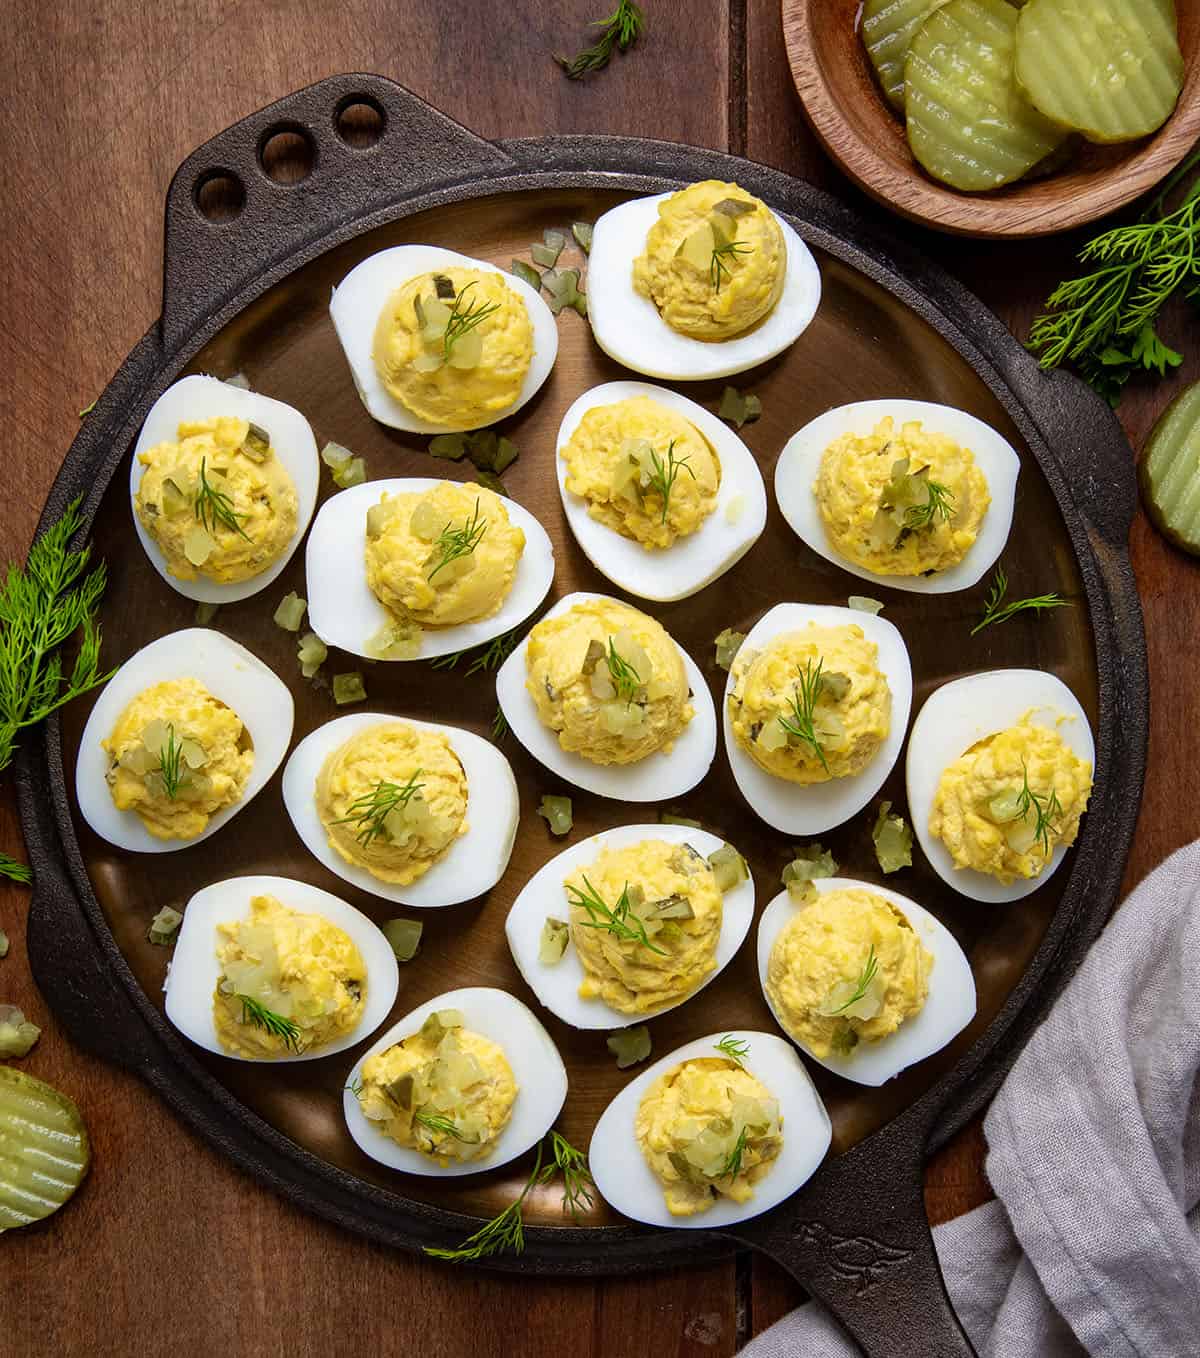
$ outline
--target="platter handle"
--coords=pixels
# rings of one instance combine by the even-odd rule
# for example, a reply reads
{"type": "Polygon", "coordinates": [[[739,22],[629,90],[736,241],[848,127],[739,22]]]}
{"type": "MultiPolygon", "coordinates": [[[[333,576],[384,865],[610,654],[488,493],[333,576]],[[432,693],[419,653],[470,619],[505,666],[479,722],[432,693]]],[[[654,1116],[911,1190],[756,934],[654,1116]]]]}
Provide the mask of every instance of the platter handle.
{"type": "Polygon", "coordinates": [[[294,93],[232,125],[192,153],[177,169],[167,194],[161,338],[170,353],[257,279],[265,286],[327,248],[330,231],[354,223],[364,230],[373,211],[406,196],[485,172],[500,173],[516,168],[507,153],[432,107],[400,85],[379,75],[350,73],[333,76],[294,93]],[[272,160],[268,145],[280,136],[287,138],[293,155],[283,175],[272,160]]]}
{"type": "Polygon", "coordinates": [[[724,1233],[773,1259],[825,1305],[870,1358],[978,1358],[947,1296],[924,1205],[922,1164],[912,1147],[924,1143],[924,1109],[917,1107],[851,1149],[826,1162],[805,1188],[778,1208],[724,1233]]]}

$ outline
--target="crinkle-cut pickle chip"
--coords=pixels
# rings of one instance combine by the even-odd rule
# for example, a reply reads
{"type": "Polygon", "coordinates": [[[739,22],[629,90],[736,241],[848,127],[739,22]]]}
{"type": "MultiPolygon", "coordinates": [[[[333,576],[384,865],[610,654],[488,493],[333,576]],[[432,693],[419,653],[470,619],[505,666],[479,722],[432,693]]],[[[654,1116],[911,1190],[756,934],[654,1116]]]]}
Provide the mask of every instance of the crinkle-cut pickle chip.
{"type": "Polygon", "coordinates": [[[1134,139],[1155,131],[1171,115],[1183,84],[1183,62],[1178,43],[1175,10],[1172,0],[1031,0],[1021,11],[1017,23],[1016,74],[1019,84],[1040,111],[1061,125],[1081,131],[1091,140],[1109,143],[1134,139]]]}
{"type": "Polygon", "coordinates": [[[1187,552],[1200,556],[1200,381],[1180,393],[1159,417],[1145,444],[1139,468],[1143,496],[1150,518],[1168,539],[1187,552]]]}
{"type": "Polygon", "coordinates": [[[73,1101],[50,1085],[8,1066],[0,1066],[0,1232],[36,1222],[53,1214],[71,1198],[87,1173],[90,1161],[89,1139],[82,1117],[73,1101]]]}
{"type": "Polygon", "coordinates": [[[864,45],[884,95],[893,107],[903,114],[905,103],[904,62],[912,40],[927,17],[948,0],[866,0],[863,10],[861,32],[864,45]]]}
{"type": "Polygon", "coordinates": [[[930,14],[913,40],[905,64],[906,133],[914,156],[931,175],[961,191],[991,190],[1019,178],[1062,142],[1067,132],[1036,110],[1017,88],[1014,72],[1015,36],[1018,11],[1003,0],[954,0],[930,14]]]}

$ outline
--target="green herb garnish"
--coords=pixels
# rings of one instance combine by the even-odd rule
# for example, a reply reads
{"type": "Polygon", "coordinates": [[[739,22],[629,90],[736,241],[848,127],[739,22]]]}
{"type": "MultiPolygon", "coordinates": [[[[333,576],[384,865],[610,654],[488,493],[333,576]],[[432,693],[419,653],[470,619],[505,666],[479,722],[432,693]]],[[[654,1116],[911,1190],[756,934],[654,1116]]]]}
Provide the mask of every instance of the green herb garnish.
{"type": "Polygon", "coordinates": [[[550,1134],[555,1166],[563,1175],[564,1187],[562,1206],[564,1213],[569,1211],[573,1219],[577,1220],[581,1211],[589,1210],[594,1204],[594,1183],[586,1155],[575,1148],[557,1132],[553,1130],[550,1134]]]}
{"type": "Polygon", "coordinates": [[[97,403],[95,399],[89,404],[78,412],[78,417],[82,419],[93,411],[97,403]]]}
{"type": "Polygon", "coordinates": [[[951,503],[956,497],[945,485],[928,479],[925,483],[928,498],[924,504],[908,506],[904,514],[904,528],[915,531],[928,527],[937,519],[947,522],[952,518],[954,513],[951,503]]]}
{"type": "MultiPolygon", "coordinates": [[[[467,1141],[453,1121],[443,1115],[421,1111],[416,1111],[413,1115],[412,1121],[441,1136],[461,1141],[467,1141]]],[[[431,1145],[435,1139],[431,1136],[431,1145]]]]}
{"type": "Polygon", "coordinates": [[[652,468],[649,479],[650,487],[658,492],[662,498],[661,524],[666,523],[671,492],[680,470],[686,471],[695,481],[695,474],[689,463],[689,455],[677,459],[674,454],[675,440],[670,440],[665,461],[651,448],[650,453],[652,468]]]}
{"type": "Polygon", "coordinates": [[[455,345],[465,335],[473,331],[492,314],[499,310],[500,304],[471,301],[463,311],[462,307],[467,292],[476,285],[473,279],[465,285],[454,300],[443,336],[443,362],[449,361],[455,345]]]}
{"type": "Polygon", "coordinates": [[[210,533],[214,532],[218,524],[239,535],[247,541],[252,541],[242,527],[240,521],[250,516],[239,514],[234,510],[232,496],[216,487],[207,479],[206,458],[202,458],[197,487],[195,492],[194,511],[196,520],[210,533]]]}
{"type": "Polygon", "coordinates": [[[178,796],[185,772],[182,743],[176,739],[174,724],[168,723],[166,727],[167,736],[158,753],[159,762],[154,772],[159,773],[167,799],[175,800],[178,796]]]}
{"type": "Polygon", "coordinates": [[[1019,612],[1027,610],[1041,611],[1071,606],[1070,601],[1064,599],[1056,592],[1013,601],[1005,602],[1008,585],[1008,577],[1002,567],[997,565],[994,580],[987,598],[983,618],[971,630],[971,636],[990,625],[1004,622],[1019,612]]]}
{"type": "Polygon", "coordinates": [[[729,1034],[715,1044],[715,1049],[740,1067],[744,1066],[744,1059],[748,1055],[750,1048],[749,1042],[738,1039],[729,1034]]]}
{"type": "Polygon", "coordinates": [[[631,0],[618,0],[617,8],[607,18],[593,22],[590,26],[601,28],[603,32],[597,42],[569,59],[556,55],[555,59],[562,68],[569,79],[578,80],[604,68],[608,65],[615,50],[625,53],[637,40],[645,27],[645,17],[641,8],[631,0]]]}
{"type": "Polygon", "coordinates": [[[630,898],[630,885],[627,881],[614,907],[609,907],[584,874],[583,879],[585,891],[569,883],[565,887],[570,905],[582,909],[589,917],[587,921],[579,921],[580,927],[602,930],[620,939],[638,944],[657,954],[667,956],[667,950],[656,946],[648,937],[644,923],[635,913],[630,898]]]}
{"type": "Polygon", "coordinates": [[[855,987],[854,991],[846,1001],[830,1012],[831,1016],[841,1014],[847,1009],[864,998],[869,988],[877,975],[878,965],[875,949],[873,943],[869,949],[867,959],[862,970],[854,983],[855,987]]]}
{"type": "Polygon", "coordinates": [[[364,1085],[360,1077],[354,1077],[343,1087],[346,1092],[352,1093],[356,1098],[360,1096],[364,1088],[364,1085]]]}
{"type": "Polygon", "coordinates": [[[480,671],[490,672],[498,669],[511,654],[519,640],[518,631],[514,628],[489,642],[482,652],[473,659],[465,672],[468,677],[480,671]]]}
{"type": "Polygon", "coordinates": [[[416,781],[423,770],[417,769],[404,786],[383,779],[369,792],[355,799],[349,806],[347,815],[329,823],[334,824],[354,824],[359,827],[355,837],[360,844],[367,846],[380,836],[387,834],[385,822],[390,814],[398,808],[406,807],[414,796],[423,788],[424,784],[416,781]]]}
{"type": "Polygon", "coordinates": [[[1051,835],[1057,837],[1058,831],[1054,823],[1062,817],[1063,809],[1054,789],[1045,797],[1033,792],[1029,784],[1027,766],[1023,759],[1023,784],[1016,801],[1017,819],[1028,820],[1032,811],[1034,818],[1034,829],[1035,841],[1041,845],[1044,855],[1048,858],[1051,852],[1051,835]]]}
{"type": "Polygon", "coordinates": [[[728,241],[714,241],[709,268],[710,284],[714,291],[719,294],[723,279],[731,274],[728,261],[752,252],[754,248],[734,238],[728,241]]]}
{"type": "Polygon", "coordinates": [[[509,726],[502,709],[498,705],[492,719],[490,730],[491,741],[495,744],[500,744],[508,734],[509,726]]]}
{"type": "Polygon", "coordinates": [[[742,1160],[748,1141],[747,1129],[744,1125],[740,1130],[736,1141],[721,1169],[715,1177],[735,1177],[740,1173],[742,1160]]]}
{"type": "Polygon", "coordinates": [[[29,866],[0,851],[0,876],[20,884],[29,885],[32,881],[32,872],[29,866]]]}
{"type": "Polygon", "coordinates": [[[299,1043],[300,1029],[295,1022],[271,1010],[252,997],[239,993],[234,998],[241,1002],[242,1008],[242,1022],[250,1024],[281,1040],[286,1048],[298,1053],[300,1049],[299,1043]]]}
{"type": "Polygon", "coordinates": [[[780,724],[786,733],[797,738],[814,752],[825,772],[829,774],[829,767],[814,725],[815,708],[822,686],[822,660],[819,656],[815,663],[810,657],[802,671],[797,667],[799,678],[798,686],[793,689],[790,700],[791,714],[778,717],[780,724]]]}
{"type": "Polygon", "coordinates": [[[739,429],[745,424],[756,420],[762,415],[762,400],[756,395],[742,392],[732,385],[727,385],[724,389],[717,413],[720,418],[734,424],[739,429]]]}
{"type": "Polygon", "coordinates": [[[431,582],[437,573],[452,562],[472,554],[486,532],[487,520],[481,516],[477,498],[472,515],[461,528],[455,528],[451,522],[447,524],[433,545],[435,553],[440,553],[440,557],[427,576],[427,581],[431,582]]]}
{"type": "Polygon", "coordinates": [[[614,638],[610,636],[605,658],[610,677],[618,698],[624,700],[628,706],[637,695],[642,683],[637,669],[620,655],[615,646],[614,638]]]}

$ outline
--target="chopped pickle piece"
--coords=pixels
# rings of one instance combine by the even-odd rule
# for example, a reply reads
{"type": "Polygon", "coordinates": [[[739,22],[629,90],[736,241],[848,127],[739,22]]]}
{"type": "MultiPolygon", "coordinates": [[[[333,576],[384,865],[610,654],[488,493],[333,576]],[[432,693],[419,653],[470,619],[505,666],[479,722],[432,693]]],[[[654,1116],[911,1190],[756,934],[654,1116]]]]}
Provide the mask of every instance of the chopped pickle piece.
{"type": "Polygon", "coordinates": [[[434,284],[436,299],[443,301],[452,301],[455,297],[455,291],[453,282],[448,276],[441,274],[434,274],[432,280],[434,284]]]}
{"type": "Polygon", "coordinates": [[[194,615],[194,620],[197,625],[208,626],[215,619],[220,607],[219,603],[199,602],[196,607],[194,615]]]}
{"type": "Polygon", "coordinates": [[[1025,813],[1021,788],[1012,788],[991,798],[988,804],[988,814],[990,819],[997,824],[1006,824],[1019,818],[1025,813]]]}
{"type": "Polygon", "coordinates": [[[851,595],[847,601],[847,605],[850,609],[877,615],[883,610],[884,606],[882,602],[867,596],[851,595]]]}
{"type": "Polygon", "coordinates": [[[7,1004],[0,1004],[0,1059],[21,1058],[28,1054],[41,1035],[41,1029],[27,1020],[22,1011],[17,1007],[7,1004]]]}
{"type": "Polygon", "coordinates": [[[551,832],[557,836],[563,836],[569,833],[573,826],[573,809],[571,797],[558,795],[543,795],[536,813],[546,820],[551,832]]]}
{"type": "Polygon", "coordinates": [[[170,907],[164,906],[154,916],[149,928],[147,936],[149,942],[157,946],[168,946],[173,943],[183,917],[182,913],[170,907]]]}
{"type": "Polygon", "coordinates": [[[760,398],[752,394],[744,394],[731,384],[724,388],[718,411],[719,417],[733,424],[739,429],[745,424],[756,420],[761,416],[762,406],[760,398]]]}
{"type": "Polygon", "coordinates": [[[839,869],[831,852],[825,850],[820,843],[815,842],[808,845],[795,847],[793,860],[784,867],[781,877],[782,882],[794,902],[807,903],[815,897],[815,889],[810,885],[816,879],[834,877],[839,869]]]}
{"type": "Polygon", "coordinates": [[[506,437],[501,436],[498,441],[494,457],[492,469],[498,474],[503,472],[519,457],[519,452],[515,444],[506,437]]]}
{"type": "Polygon", "coordinates": [[[184,555],[191,565],[201,566],[206,562],[216,548],[216,542],[204,526],[198,523],[188,529],[184,542],[184,555]]]}
{"type": "Polygon", "coordinates": [[[164,477],[162,492],[162,507],[164,514],[168,517],[175,517],[191,509],[191,501],[189,497],[172,477],[164,477]]]}
{"type": "Polygon", "coordinates": [[[708,856],[707,861],[714,874],[718,888],[723,894],[749,878],[748,868],[742,855],[730,844],[725,844],[708,856]]]}
{"type": "Polygon", "coordinates": [[[456,370],[471,370],[478,366],[481,360],[483,340],[478,330],[473,330],[459,336],[452,346],[447,362],[449,367],[456,370]]]}
{"type": "Polygon", "coordinates": [[[437,435],[431,439],[428,450],[432,456],[452,460],[459,460],[464,457],[467,451],[467,435],[460,433],[437,435]]]}
{"type": "Polygon", "coordinates": [[[299,640],[297,654],[303,677],[312,679],[326,659],[328,653],[326,645],[315,633],[310,631],[304,634],[299,640]]]}
{"type": "Polygon", "coordinates": [[[1200,382],[1196,382],[1181,392],[1167,407],[1155,424],[1144,445],[1139,470],[1142,497],[1150,519],[1167,539],[1185,552],[1200,556],[1200,382]]]}
{"type": "Polygon", "coordinates": [[[418,952],[423,931],[423,922],[398,918],[387,921],[381,925],[381,929],[398,961],[407,962],[413,959],[418,952]]]}
{"type": "Polygon", "coordinates": [[[495,473],[489,470],[478,470],[475,479],[476,483],[494,491],[498,495],[505,496],[507,492],[503,482],[495,473]]]}
{"type": "Polygon", "coordinates": [[[320,457],[330,469],[335,484],[343,490],[359,484],[363,484],[367,479],[365,459],[352,455],[350,450],[334,442],[327,442],[321,451],[320,457]]]}
{"type": "Polygon", "coordinates": [[[890,801],[882,801],[872,834],[877,860],[882,871],[889,874],[912,865],[912,830],[900,815],[892,813],[890,801]]]}
{"type": "Polygon", "coordinates": [[[440,1042],[445,1035],[453,1029],[463,1027],[464,1022],[462,1012],[454,1009],[445,1009],[432,1012],[425,1020],[420,1031],[422,1036],[433,1042],[440,1042]]]}
{"type": "Polygon", "coordinates": [[[703,828],[698,820],[688,818],[665,812],[660,812],[659,819],[660,824],[676,825],[699,830],[703,828]]]}
{"type": "Polygon", "coordinates": [[[251,461],[262,462],[268,457],[271,451],[271,445],[269,432],[250,421],[248,428],[248,433],[241,450],[251,461]]]}
{"type": "Polygon", "coordinates": [[[337,705],[347,705],[365,700],[367,696],[361,672],[355,671],[333,675],[332,688],[334,700],[337,705]]]}
{"type": "Polygon", "coordinates": [[[825,1017],[853,1018],[866,1021],[875,1018],[882,1009],[885,996],[884,982],[875,973],[864,987],[858,979],[847,979],[837,982],[831,989],[824,1004],[817,1006],[815,1012],[825,1017]]]}
{"type": "MultiPolygon", "coordinates": [[[[410,517],[409,527],[412,534],[425,542],[434,542],[439,536],[446,524],[445,518],[437,509],[433,500],[423,498],[416,505],[410,517]]],[[[379,536],[386,513],[386,506],[382,504],[373,507],[371,513],[380,512],[379,529],[373,536],[379,536]]]]}
{"type": "Polygon", "coordinates": [[[640,913],[645,921],[656,920],[695,919],[695,910],[685,896],[672,895],[660,900],[644,903],[640,913]]]}
{"type": "Polygon", "coordinates": [[[531,245],[529,252],[534,263],[545,268],[552,268],[557,263],[562,247],[554,248],[547,244],[539,242],[531,245]]]}
{"type": "Polygon", "coordinates": [[[592,223],[581,221],[572,222],[571,230],[576,243],[585,254],[590,254],[594,228],[592,223]]]}
{"type": "Polygon", "coordinates": [[[745,639],[746,634],[730,629],[724,629],[715,639],[715,663],[724,670],[729,671],[733,661],[745,639]]]}
{"type": "Polygon", "coordinates": [[[86,1174],[91,1160],[87,1130],[74,1102],[57,1090],[32,1076],[8,1067],[0,1067],[0,1232],[30,1224],[53,1214],[73,1195],[86,1174]]]}
{"type": "Polygon", "coordinates": [[[320,451],[320,458],[332,471],[336,471],[349,463],[353,456],[351,450],[333,441],[328,441],[320,451]]]}
{"type": "Polygon", "coordinates": [[[511,262],[511,272],[539,293],[541,288],[541,275],[536,268],[525,261],[514,258],[511,262]]]}
{"type": "Polygon", "coordinates": [[[540,937],[538,959],[542,965],[552,966],[560,962],[565,952],[569,939],[569,925],[564,921],[548,916],[545,921],[540,937]]]}
{"type": "Polygon", "coordinates": [[[495,463],[499,445],[499,436],[492,430],[481,430],[469,436],[467,440],[467,454],[470,461],[480,470],[496,470],[495,463]]]}
{"type": "Polygon", "coordinates": [[[586,313],[586,303],[583,293],[579,291],[579,271],[574,269],[562,270],[549,269],[542,277],[542,285],[549,297],[548,304],[553,314],[557,315],[564,307],[571,306],[582,315],[586,313]]]}
{"type": "Polygon", "coordinates": [[[365,649],[372,658],[383,660],[413,660],[419,656],[423,631],[416,623],[394,620],[386,623],[366,641],[365,649]]]}
{"type": "Polygon", "coordinates": [[[607,1048],[616,1058],[618,1069],[626,1069],[647,1059],[651,1053],[652,1047],[651,1037],[648,1027],[643,1024],[617,1031],[608,1037],[606,1043],[607,1048]]]}
{"type": "Polygon", "coordinates": [[[300,597],[293,591],[285,595],[277,607],[273,616],[273,620],[279,627],[292,632],[298,632],[300,626],[307,608],[306,600],[300,597]]]}

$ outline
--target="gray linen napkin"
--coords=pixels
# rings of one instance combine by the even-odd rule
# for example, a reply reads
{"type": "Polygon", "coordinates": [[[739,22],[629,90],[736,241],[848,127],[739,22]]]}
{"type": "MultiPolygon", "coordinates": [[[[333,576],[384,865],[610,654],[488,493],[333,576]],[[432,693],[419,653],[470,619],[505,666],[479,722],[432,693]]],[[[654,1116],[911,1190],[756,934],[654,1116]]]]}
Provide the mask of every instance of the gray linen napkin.
{"type": "MultiPolygon", "coordinates": [[[[1174,854],[1141,883],[1118,911],[1012,1069],[986,1116],[987,1174],[999,1198],[934,1230],[935,1241],[951,1298],[981,1358],[1197,1358],[1200,1354],[1200,932],[1200,841],[1174,854]]],[[[819,1304],[802,1305],[745,1347],[741,1358],[852,1358],[856,1347],[819,1304]]]]}

